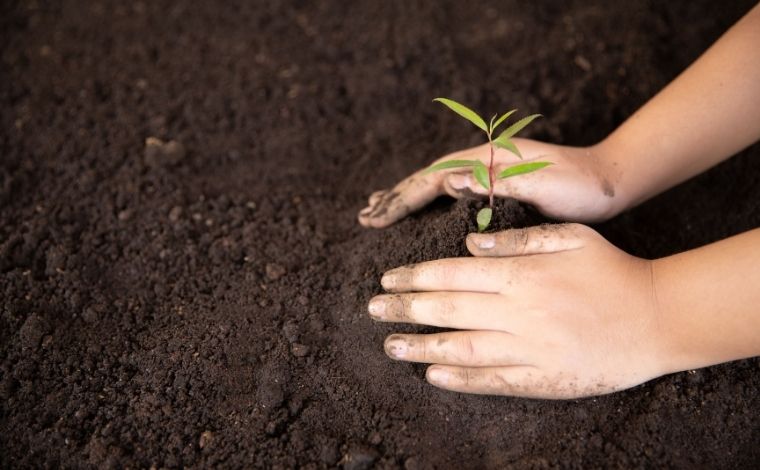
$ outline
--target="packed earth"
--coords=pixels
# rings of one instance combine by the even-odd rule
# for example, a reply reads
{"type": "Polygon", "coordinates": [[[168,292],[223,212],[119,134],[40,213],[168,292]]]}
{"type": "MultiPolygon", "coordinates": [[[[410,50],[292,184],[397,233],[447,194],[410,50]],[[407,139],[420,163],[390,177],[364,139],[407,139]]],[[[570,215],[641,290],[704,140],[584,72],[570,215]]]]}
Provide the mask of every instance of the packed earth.
{"type": "MultiPolygon", "coordinates": [[[[408,263],[466,254],[464,239],[482,202],[444,199],[385,230],[361,229],[355,218],[371,191],[387,187],[445,153],[483,142],[479,131],[430,101],[447,95],[483,112],[515,108],[544,114],[523,135],[560,144],[590,144],[601,139],[681,71],[753,5],[748,1],[599,2],[393,1],[314,2],[8,1],[0,5],[0,459],[1,468],[252,468],[441,468],[750,467],[760,461],[760,360],[753,359],[667,376],[624,392],[583,400],[555,401],[464,395],[435,389],[424,381],[424,365],[394,362],[384,354],[382,341],[391,332],[434,329],[372,322],[365,309],[385,270],[408,263]]],[[[640,257],[662,257],[760,226],[760,147],[755,146],[708,172],[596,228],[615,245],[640,257]]],[[[526,226],[548,222],[529,207],[507,199],[496,204],[495,228],[526,226]]]]}

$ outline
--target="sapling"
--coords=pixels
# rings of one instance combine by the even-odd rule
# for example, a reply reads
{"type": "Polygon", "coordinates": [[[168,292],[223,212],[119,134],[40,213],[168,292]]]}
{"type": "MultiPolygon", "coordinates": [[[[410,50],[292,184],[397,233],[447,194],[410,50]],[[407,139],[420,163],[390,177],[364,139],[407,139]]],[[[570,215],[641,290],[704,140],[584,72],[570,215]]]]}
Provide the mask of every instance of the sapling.
{"type": "Polygon", "coordinates": [[[489,205],[478,212],[476,219],[479,233],[485,231],[490,224],[493,212],[494,198],[493,186],[495,181],[536,171],[552,164],[552,162],[527,162],[512,166],[496,174],[494,170],[494,153],[496,147],[503,148],[513,153],[522,160],[522,156],[516,145],[510,139],[541,115],[535,114],[522,118],[511,125],[495,138],[493,138],[494,133],[499,126],[517,110],[513,109],[498,117],[494,115],[488,124],[477,113],[463,105],[447,98],[437,98],[433,100],[442,103],[456,113],[468,120],[487,134],[491,154],[488,167],[480,160],[449,160],[431,165],[425,172],[432,172],[447,169],[468,167],[472,169],[473,176],[478,183],[488,190],[489,205]]]}

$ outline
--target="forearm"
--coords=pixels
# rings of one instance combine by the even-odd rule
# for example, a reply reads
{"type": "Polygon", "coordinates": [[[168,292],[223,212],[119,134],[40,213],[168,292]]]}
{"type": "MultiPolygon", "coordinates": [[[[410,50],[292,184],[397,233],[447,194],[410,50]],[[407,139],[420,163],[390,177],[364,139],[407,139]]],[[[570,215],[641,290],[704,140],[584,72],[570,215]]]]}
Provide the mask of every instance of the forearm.
{"type": "Polygon", "coordinates": [[[760,355],[760,228],[698,249],[654,261],[652,265],[655,307],[657,311],[662,344],[666,346],[666,373],[701,367],[733,360],[760,355]]]}
{"type": "Polygon", "coordinates": [[[615,211],[620,212],[702,172],[750,145],[760,138],[760,31],[760,4],[752,10],[727,32],[693,64],[596,147],[597,152],[603,156],[610,179],[615,186],[615,211]]]}

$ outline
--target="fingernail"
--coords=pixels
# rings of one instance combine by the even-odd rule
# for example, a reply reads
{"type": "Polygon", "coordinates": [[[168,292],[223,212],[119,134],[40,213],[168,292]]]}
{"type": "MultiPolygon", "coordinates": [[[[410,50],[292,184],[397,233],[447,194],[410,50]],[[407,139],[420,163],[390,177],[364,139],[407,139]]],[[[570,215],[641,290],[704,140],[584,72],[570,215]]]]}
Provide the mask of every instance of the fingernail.
{"type": "Polygon", "coordinates": [[[370,302],[368,308],[369,313],[373,318],[380,319],[384,319],[386,310],[386,301],[379,297],[374,297],[370,302]]]}
{"type": "Polygon", "coordinates": [[[448,177],[448,182],[451,187],[456,190],[461,190],[467,188],[469,185],[468,177],[465,175],[453,174],[448,177]]]}
{"type": "Polygon", "coordinates": [[[381,285],[386,290],[394,290],[406,288],[411,281],[412,271],[413,265],[409,265],[390,270],[383,275],[381,279],[381,285]]]}
{"type": "Polygon", "coordinates": [[[372,210],[372,208],[373,207],[369,206],[360,211],[360,215],[365,215],[369,214],[372,210]]]}
{"type": "Polygon", "coordinates": [[[381,279],[381,283],[382,287],[386,290],[392,289],[396,285],[397,281],[397,275],[393,271],[389,271],[383,275],[381,279]]]}
{"type": "Polygon", "coordinates": [[[431,368],[428,372],[428,379],[432,382],[438,384],[445,385],[448,381],[450,376],[449,373],[444,370],[437,368],[431,368]]]}
{"type": "Polygon", "coordinates": [[[387,354],[392,357],[397,358],[402,358],[406,356],[408,352],[408,344],[403,338],[392,336],[385,342],[385,349],[387,354]]]}
{"type": "Polygon", "coordinates": [[[487,250],[494,248],[496,243],[495,237],[493,235],[486,234],[482,235],[478,235],[476,239],[476,243],[480,249],[487,250]]]}

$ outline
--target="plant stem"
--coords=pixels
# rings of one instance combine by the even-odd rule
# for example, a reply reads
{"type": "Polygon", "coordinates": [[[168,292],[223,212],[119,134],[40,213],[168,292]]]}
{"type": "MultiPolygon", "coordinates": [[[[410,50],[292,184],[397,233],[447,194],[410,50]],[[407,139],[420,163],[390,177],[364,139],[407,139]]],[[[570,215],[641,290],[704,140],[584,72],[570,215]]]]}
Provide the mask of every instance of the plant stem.
{"type": "Polygon", "coordinates": [[[494,158],[494,146],[490,134],[489,135],[490,158],[490,162],[488,167],[489,183],[489,207],[493,208],[494,202],[494,174],[493,170],[494,158]]]}

